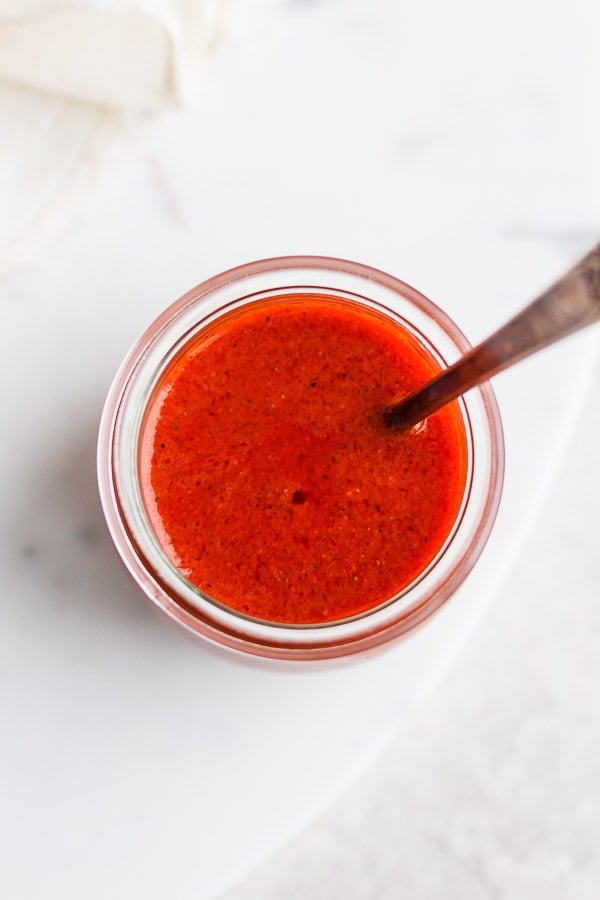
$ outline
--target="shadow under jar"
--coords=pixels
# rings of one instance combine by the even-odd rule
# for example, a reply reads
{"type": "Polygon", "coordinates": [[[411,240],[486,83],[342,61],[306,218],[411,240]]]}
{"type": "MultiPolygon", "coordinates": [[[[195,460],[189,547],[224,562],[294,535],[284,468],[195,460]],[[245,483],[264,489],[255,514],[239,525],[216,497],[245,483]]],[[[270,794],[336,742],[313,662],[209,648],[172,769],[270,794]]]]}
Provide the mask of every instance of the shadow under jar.
{"type": "Polygon", "coordinates": [[[393,277],[357,263],[318,257],[288,257],[255,262],[223,273],[193,289],[155,320],[127,356],[110,389],[99,430],[98,469],[101,500],[111,536],[129,572],[152,603],[190,633],[245,656],[301,661],[341,658],[371,652],[404,636],[426,621],[454,592],[474,565],[489,535],[499,503],[503,472],[503,442],[499,414],[490,385],[478,387],[402,436],[384,424],[383,409],[458,359],[470,346],[455,324],[427,298],[393,277]]]}

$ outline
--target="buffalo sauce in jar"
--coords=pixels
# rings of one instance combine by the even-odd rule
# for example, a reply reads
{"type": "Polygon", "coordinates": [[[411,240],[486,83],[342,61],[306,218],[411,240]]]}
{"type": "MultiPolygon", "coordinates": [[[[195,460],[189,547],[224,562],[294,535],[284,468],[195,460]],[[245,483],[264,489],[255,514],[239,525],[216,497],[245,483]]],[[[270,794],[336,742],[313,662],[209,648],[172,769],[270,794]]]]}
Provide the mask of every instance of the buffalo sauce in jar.
{"type": "Polygon", "coordinates": [[[450,404],[407,434],[396,434],[384,425],[383,410],[394,400],[422,385],[440,371],[440,365],[411,332],[383,313],[352,300],[312,293],[280,295],[248,303],[210,323],[185,344],[162,374],[147,405],[141,427],[139,447],[140,492],[148,520],[164,555],[191,584],[225,607],[258,620],[287,625],[315,625],[348,619],[387,603],[426,571],[443,549],[460,514],[467,476],[467,445],[464,422],[457,403],[450,404]]]}

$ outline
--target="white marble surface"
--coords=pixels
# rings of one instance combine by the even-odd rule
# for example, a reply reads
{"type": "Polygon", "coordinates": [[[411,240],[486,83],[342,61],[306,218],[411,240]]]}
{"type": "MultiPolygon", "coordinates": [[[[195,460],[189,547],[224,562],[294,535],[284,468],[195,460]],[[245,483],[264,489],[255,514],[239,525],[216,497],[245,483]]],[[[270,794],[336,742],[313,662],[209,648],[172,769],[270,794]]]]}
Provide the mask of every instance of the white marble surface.
{"type": "MultiPolygon", "coordinates": [[[[131,138],[103,174],[96,196],[64,236],[0,282],[4,323],[2,441],[0,447],[3,601],[1,706],[3,711],[2,772],[9,773],[0,814],[3,894],[12,898],[138,896],[209,897],[233,883],[327,806],[368,762],[375,779],[378,754],[396,728],[418,729],[408,710],[451,670],[451,664],[478,626],[486,630],[502,606],[496,601],[515,580],[514,562],[529,557],[534,536],[552,560],[565,550],[562,536],[539,508],[557,480],[598,356],[598,335],[581,335],[497,380],[507,437],[507,482],[501,516],[487,552],[465,588],[428,628],[393,652],[362,665],[326,672],[258,671],[207,655],[152,616],[116,561],[101,521],[94,481],[94,441],[99,410],[113,371],[132,340],[165,304],[205,277],[247,259],[293,252],[312,252],[358,259],[400,275],[444,306],[474,341],[485,334],[597,240],[599,220],[597,124],[593,119],[596,69],[593,3],[576,0],[565,19],[559,5],[509,1],[493,15],[472,0],[414,5],[383,2],[266,0],[231,4],[228,25],[205,76],[205,89],[196,106],[169,115],[131,138]]],[[[486,654],[453,700],[459,718],[478,708],[486,654]]],[[[363,866],[364,897],[376,897],[391,856],[378,856],[373,848],[374,876],[363,866]]],[[[424,822],[435,801],[423,768],[411,794],[424,822]]],[[[459,785],[461,766],[476,765],[466,727],[452,746],[459,785]]],[[[290,896],[336,896],[335,882],[324,888],[316,858],[311,889],[290,896]]],[[[381,803],[379,814],[403,829],[415,814],[381,803]]],[[[518,631],[525,653],[541,630],[533,612],[518,631]]],[[[589,546],[571,544],[568,566],[587,571],[589,546]]],[[[414,731],[413,754],[446,738],[414,731]]],[[[532,699],[506,686],[519,715],[527,717],[532,699]]],[[[565,589],[551,578],[545,583],[560,609],[565,589]]],[[[577,523],[583,536],[595,527],[588,510],[577,523]]],[[[265,877],[267,886],[282,875],[276,861],[265,877]]],[[[501,718],[489,727],[511,734],[501,718]]],[[[583,438],[593,449],[597,431],[583,438]]]]}

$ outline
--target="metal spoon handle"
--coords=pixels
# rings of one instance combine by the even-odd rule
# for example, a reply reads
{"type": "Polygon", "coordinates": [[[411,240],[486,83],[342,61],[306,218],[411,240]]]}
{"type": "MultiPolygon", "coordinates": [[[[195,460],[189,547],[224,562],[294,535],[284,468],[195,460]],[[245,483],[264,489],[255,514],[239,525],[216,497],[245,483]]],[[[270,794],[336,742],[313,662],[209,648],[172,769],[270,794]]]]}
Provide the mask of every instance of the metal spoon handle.
{"type": "Polygon", "coordinates": [[[407,430],[461,394],[517,362],[572,333],[600,320],[600,243],[571,270],[506,324],[427,384],[385,410],[384,417],[387,424],[398,431],[407,430]]]}

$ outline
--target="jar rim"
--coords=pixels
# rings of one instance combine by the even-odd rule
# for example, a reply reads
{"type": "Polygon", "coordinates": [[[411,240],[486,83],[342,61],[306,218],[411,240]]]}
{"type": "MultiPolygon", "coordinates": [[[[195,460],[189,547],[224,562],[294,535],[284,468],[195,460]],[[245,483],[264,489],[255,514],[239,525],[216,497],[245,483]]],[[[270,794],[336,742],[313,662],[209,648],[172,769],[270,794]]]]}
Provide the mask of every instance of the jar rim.
{"type": "MultiPolygon", "coordinates": [[[[127,569],[152,603],[188,632],[242,655],[301,661],[355,656],[389,644],[419,627],[448,600],[470,571],[486,543],[498,509],[503,479],[504,449],[500,416],[491,385],[485,383],[461,400],[464,424],[472,433],[475,487],[464,500],[469,526],[462,535],[460,521],[451,558],[442,566],[436,561],[434,578],[419,595],[411,584],[412,602],[396,603],[408,593],[404,591],[385,605],[385,615],[378,607],[347,620],[306,626],[261,622],[222,606],[199,592],[208,605],[184,589],[162,559],[145,543],[135,509],[130,468],[144,400],[177,342],[187,340],[190,327],[200,331],[211,317],[216,318],[232,303],[251,302],[264,291],[274,296],[285,290],[337,292],[364,301],[397,318],[410,309],[413,319],[426,324],[457,358],[471,346],[452,319],[424,295],[401,280],[369,266],[338,258],[313,256],[289,256],[260,260],[232,268],[199,284],[165,309],[144,332],[125,358],[111,385],[101,418],[98,443],[98,479],[101,502],[111,536],[127,569]]],[[[446,365],[455,360],[444,358],[445,349],[439,354],[446,365]]]]}

